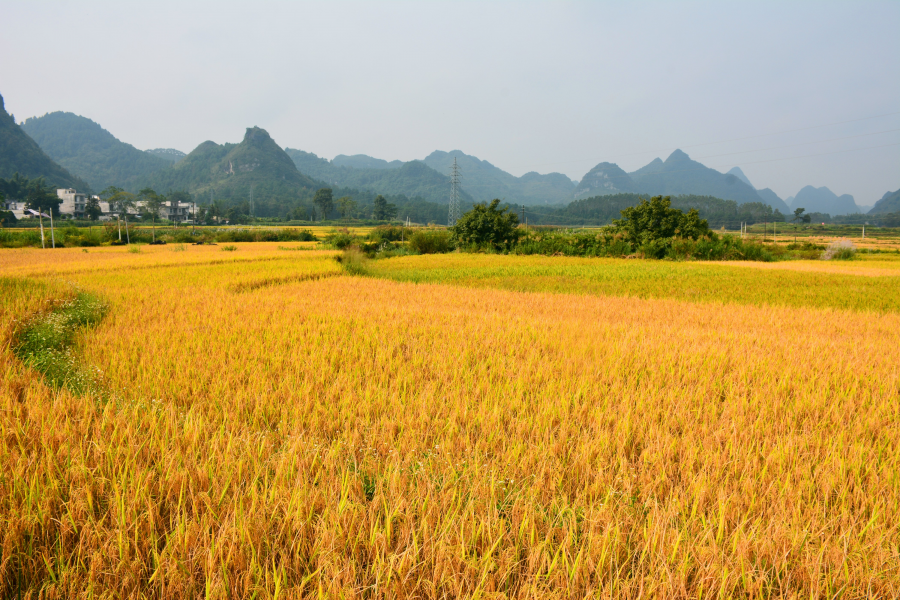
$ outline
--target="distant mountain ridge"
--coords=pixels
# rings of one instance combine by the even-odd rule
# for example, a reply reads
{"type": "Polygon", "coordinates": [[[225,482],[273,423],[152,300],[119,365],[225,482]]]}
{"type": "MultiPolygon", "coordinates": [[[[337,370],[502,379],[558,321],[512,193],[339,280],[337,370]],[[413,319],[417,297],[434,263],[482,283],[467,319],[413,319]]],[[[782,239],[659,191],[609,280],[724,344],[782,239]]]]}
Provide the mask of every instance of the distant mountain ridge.
{"type": "Polygon", "coordinates": [[[627,173],[615,164],[606,162],[599,164],[586,174],[575,190],[573,196],[575,200],[599,195],[633,193],[639,193],[651,196],[660,195],[677,196],[686,195],[709,196],[735,201],[740,203],[760,202],[786,213],[789,207],[770,189],[756,190],[741,170],[736,167],[724,174],[694,161],[683,151],[677,149],[664,161],[658,158],[632,173],[627,173]]]}
{"type": "Polygon", "coordinates": [[[882,198],[878,201],[868,213],[869,214],[900,213],[900,188],[896,191],[892,192],[886,192],[882,198]]]}
{"type": "Polygon", "coordinates": [[[336,166],[344,166],[359,169],[390,169],[402,167],[405,163],[399,160],[388,161],[361,154],[349,156],[340,154],[330,161],[336,166]]]}
{"type": "Polygon", "coordinates": [[[74,175],[47,155],[35,141],[16,123],[11,115],[7,113],[2,95],[0,95],[0,177],[8,178],[17,173],[30,179],[44,177],[47,183],[53,186],[75,188],[81,191],[88,191],[88,184],[74,175]]]}
{"type": "MultiPolygon", "coordinates": [[[[446,204],[449,200],[449,172],[455,158],[461,172],[461,201],[487,201],[498,198],[512,204],[524,204],[528,205],[562,203],[570,200],[576,184],[565,175],[558,173],[541,174],[531,171],[518,178],[485,161],[458,150],[449,152],[435,151],[420,161],[403,162],[398,160],[388,161],[361,154],[351,156],[339,155],[330,161],[305,151],[287,148],[287,152],[292,158],[300,171],[333,184],[351,188],[370,189],[381,184],[381,191],[388,193],[407,194],[401,189],[416,189],[424,200],[446,204]],[[433,187],[429,184],[411,182],[401,183],[401,178],[386,174],[392,170],[399,170],[413,162],[421,162],[443,178],[445,184],[441,187],[433,187]],[[376,174],[369,171],[382,172],[376,174]]],[[[424,171],[416,169],[402,172],[407,175],[426,176],[424,171]]],[[[437,182],[432,175],[426,175],[430,181],[437,182]]]]}
{"type": "Polygon", "coordinates": [[[790,207],[792,211],[798,208],[803,208],[808,212],[814,212],[825,213],[833,216],[840,215],[859,213],[860,211],[854,200],[853,196],[846,194],[838,196],[825,186],[818,188],[808,185],[801,189],[792,200],[790,207]]]}
{"type": "Polygon", "coordinates": [[[558,173],[540,174],[533,172],[517,177],[500,169],[489,162],[467,154],[459,150],[454,150],[449,152],[435,151],[424,159],[425,163],[440,173],[448,174],[455,158],[461,172],[461,187],[469,193],[477,202],[488,201],[497,198],[513,204],[524,204],[529,205],[565,203],[569,201],[576,186],[574,182],[566,176],[558,173]]]}
{"type": "Polygon", "coordinates": [[[161,192],[176,191],[186,191],[204,198],[209,196],[235,201],[248,201],[252,190],[254,202],[260,205],[273,205],[310,197],[315,189],[322,187],[321,183],[299,172],[290,157],[275,142],[265,130],[257,127],[246,128],[243,140],[237,144],[206,141],[171,167],[153,174],[143,183],[161,192]]]}
{"type": "Polygon", "coordinates": [[[158,148],[156,149],[151,149],[145,150],[145,152],[173,163],[185,157],[185,153],[176,149],[168,148],[158,148]]]}
{"type": "MultiPolygon", "coordinates": [[[[421,161],[412,161],[405,163],[398,161],[389,162],[362,155],[342,158],[343,165],[336,164],[337,159],[329,161],[312,153],[296,149],[288,148],[284,151],[293,161],[299,171],[335,187],[370,191],[388,195],[403,195],[409,198],[419,198],[426,201],[442,204],[449,204],[450,178],[434,170],[421,161]],[[351,164],[374,164],[379,166],[368,168],[360,168],[349,166],[351,164]]],[[[463,203],[472,203],[472,197],[464,190],[460,198],[463,203]]]]}
{"type": "Polygon", "coordinates": [[[119,140],[97,123],[87,118],[67,112],[53,112],[40,117],[33,117],[26,120],[22,128],[51,157],[70,171],[85,180],[97,192],[111,185],[129,188],[152,173],[169,167],[172,162],[151,154],[147,153],[119,140]]]}

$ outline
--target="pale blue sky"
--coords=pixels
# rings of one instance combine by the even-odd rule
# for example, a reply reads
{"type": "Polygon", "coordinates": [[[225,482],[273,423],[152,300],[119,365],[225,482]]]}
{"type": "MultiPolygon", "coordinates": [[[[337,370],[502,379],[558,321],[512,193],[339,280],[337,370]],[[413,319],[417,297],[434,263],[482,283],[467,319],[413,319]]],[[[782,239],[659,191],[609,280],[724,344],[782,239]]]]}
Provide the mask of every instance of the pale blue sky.
{"type": "Polygon", "coordinates": [[[72,111],[97,121],[117,137],[140,148],[173,147],[188,152],[204,140],[239,142],[246,126],[263,126],[280,145],[304,149],[325,157],[361,153],[387,159],[420,159],[434,150],[462,149],[513,173],[560,171],[577,180],[599,161],[611,161],[630,171],[678,148],[723,172],[738,164],[757,187],[770,187],[784,198],[808,184],[854,195],[859,205],[872,204],[885,192],[900,186],[900,2],[313,2],[66,2],[2,0],[5,33],[0,39],[0,92],[17,120],[57,110],[72,111]]]}

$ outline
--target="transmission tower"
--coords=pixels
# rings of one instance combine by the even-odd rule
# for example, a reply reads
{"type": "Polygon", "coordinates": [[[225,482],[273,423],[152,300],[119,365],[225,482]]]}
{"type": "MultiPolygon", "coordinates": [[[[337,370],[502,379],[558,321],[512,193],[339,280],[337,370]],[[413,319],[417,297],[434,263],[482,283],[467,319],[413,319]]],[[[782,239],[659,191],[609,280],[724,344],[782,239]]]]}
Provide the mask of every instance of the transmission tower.
{"type": "Polygon", "coordinates": [[[461,216],[460,211],[459,195],[460,189],[460,170],[457,164],[456,158],[455,158],[452,166],[450,175],[451,179],[451,189],[449,207],[448,226],[453,226],[461,216]]]}

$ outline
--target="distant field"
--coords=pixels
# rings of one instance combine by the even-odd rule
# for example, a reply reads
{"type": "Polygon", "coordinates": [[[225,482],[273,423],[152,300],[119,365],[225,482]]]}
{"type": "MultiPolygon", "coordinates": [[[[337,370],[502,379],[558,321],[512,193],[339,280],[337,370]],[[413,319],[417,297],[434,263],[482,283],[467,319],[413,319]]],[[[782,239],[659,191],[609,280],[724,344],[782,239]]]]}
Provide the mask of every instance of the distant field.
{"type": "Polygon", "coordinates": [[[438,283],[527,292],[628,296],[643,298],[670,298],[691,301],[801,307],[834,308],[882,312],[900,310],[900,254],[866,255],[855,261],[791,261],[775,263],[714,263],[529,256],[504,256],[469,254],[438,255],[405,257],[369,263],[373,274],[399,281],[422,283],[438,283]]]}
{"type": "Polygon", "coordinates": [[[144,246],[138,254],[124,247],[0,250],[0,597],[181,597],[516,598],[706,597],[887,598],[900,596],[900,287],[900,256],[881,254],[843,263],[816,261],[746,265],[483,255],[413,256],[368,262],[372,277],[348,277],[329,251],[313,250],[314,244],[261,242],[220,246],[144,246]],[[13,355],[10,344],[28,316],[42,315],[78,292],[95,294],[109,306],[102,322],[77,334],[73,356],[96,378],[95,392],[84,395],[48,387],[13,355]]]}

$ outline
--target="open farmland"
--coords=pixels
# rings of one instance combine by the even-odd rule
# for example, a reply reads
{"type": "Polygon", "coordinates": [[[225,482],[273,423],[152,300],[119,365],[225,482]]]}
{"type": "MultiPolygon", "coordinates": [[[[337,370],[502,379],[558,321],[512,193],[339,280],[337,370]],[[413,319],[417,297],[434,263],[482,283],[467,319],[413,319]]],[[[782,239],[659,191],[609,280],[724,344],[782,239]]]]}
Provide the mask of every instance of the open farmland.
{"type": "Polygon", "coordinates": [[[894,254],[841,264],[807,261],[758,266],[625,260],[469,255],[413,256],[369,262],[370,277],[347,277],[330,253],[308,244],[238,243],[233,253],[209,246],[118,248],[0,251],[0,434],[0,596],[44,597],[610,598],[614,597],[879,598],[900,596],[900,261],[894,254]],[[97,383],[84,394],[50,386],[14,356],[11,344],[27,317],[45,312],[83,291],[106,303],[104,320],[77,333],[73,355],[97,383]]]}

